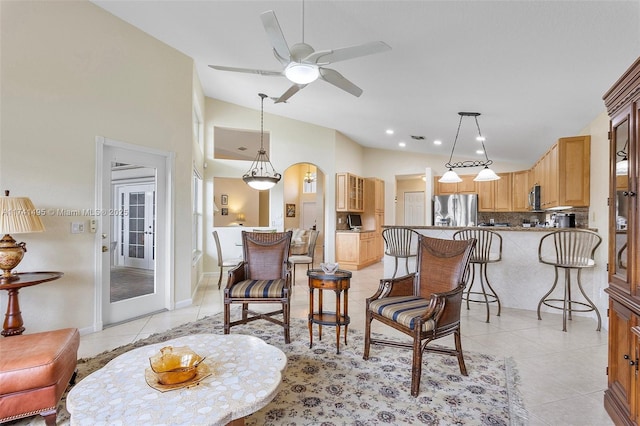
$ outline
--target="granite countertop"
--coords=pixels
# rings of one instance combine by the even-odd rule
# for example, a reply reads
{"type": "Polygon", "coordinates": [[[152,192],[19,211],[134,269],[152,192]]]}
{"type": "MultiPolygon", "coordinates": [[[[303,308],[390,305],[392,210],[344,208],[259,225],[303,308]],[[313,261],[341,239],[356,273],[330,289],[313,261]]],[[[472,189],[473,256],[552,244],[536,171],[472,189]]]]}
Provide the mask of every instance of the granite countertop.
{"type": "Polygon", "coordinates": [[[343,229],[337,229],[336,232],[339,233],[360,233],[375,232],[375,230],[350,230],[346,229],[342,230],[343,229]]]}
{"type": "MultiPolygon", "coordinates": [[[[597,228],[565,228],[543,227],[533,227],[511,226],[481,226],[480,228],[484,228],[495,231],[508,231],[531,232],[551,232],[557,230],[585,229],[597,232],[597,228]]],[[[468,227],[439,226],[409,226],[407,227],[413,229],[454,230],[460,230],[468,227]]],[[[382,228],[404,228],[407,226],[385,225],[382,228]]]]}

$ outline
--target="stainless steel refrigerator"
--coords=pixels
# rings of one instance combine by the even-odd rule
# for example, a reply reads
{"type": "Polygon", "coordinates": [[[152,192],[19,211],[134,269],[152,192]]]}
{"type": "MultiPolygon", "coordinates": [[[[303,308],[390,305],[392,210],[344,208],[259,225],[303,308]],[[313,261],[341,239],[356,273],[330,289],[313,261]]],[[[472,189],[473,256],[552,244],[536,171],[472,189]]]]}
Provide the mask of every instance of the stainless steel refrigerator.
{"type": "Polygon", "coordinates": [[[434,196],[433,207],[433,225],[438,226],[477,226],[477,206],[478,194],[454,194],[452,195],[442,195],[434,196]]]}

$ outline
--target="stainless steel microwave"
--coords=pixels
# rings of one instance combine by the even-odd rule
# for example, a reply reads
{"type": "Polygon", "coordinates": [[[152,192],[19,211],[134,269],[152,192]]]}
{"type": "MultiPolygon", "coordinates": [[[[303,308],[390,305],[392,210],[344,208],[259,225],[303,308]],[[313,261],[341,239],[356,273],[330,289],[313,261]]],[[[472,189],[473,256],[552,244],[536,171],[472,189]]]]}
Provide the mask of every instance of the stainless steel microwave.
{"type": "Polygon", "coordinates": [[[542,211],[541,206],[541,189],[540,185],[534,185],[529,193],[528,200],[529,206],[531,211],[542,211]]]}

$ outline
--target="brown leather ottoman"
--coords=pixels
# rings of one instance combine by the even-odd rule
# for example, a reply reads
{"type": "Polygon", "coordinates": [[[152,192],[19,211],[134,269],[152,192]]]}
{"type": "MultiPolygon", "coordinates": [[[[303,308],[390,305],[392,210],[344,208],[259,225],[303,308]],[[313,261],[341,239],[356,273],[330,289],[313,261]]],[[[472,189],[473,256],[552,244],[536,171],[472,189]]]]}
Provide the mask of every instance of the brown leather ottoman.
{"type": "Polygon", "coordinates": [[[79,334],[76,328],[67,328],[53,331],[7,337],[0,339],[0,423],[20,418],[39,414],[43,416],[47,425],[55,425],[57,405],[75,372],[77,361],[77,352],[79,345],[79,334]]]}

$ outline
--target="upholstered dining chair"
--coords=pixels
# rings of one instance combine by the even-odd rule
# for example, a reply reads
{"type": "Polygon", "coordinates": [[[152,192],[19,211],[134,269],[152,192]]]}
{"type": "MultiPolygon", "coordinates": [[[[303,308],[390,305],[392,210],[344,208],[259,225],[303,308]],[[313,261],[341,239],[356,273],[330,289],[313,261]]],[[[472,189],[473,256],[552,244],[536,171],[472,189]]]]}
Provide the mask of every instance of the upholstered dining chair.
{"type": "Polygon", "coordinates": [[[297,264],[306,264],[308,269],[313,267],[316,243],[319,233],[320,232],[316,230],[310,231],[308,247],[306,253],[302,254],[298,254],[290,255],[287,262],[291,265],[292,275],[292,282],[295,286],[295,280],[296,274],[295,270],[297,264]]]}
{"type": "Polygon", "coordinates": [[[365,361],[369,358],[371,343],[399,347],[412,348],[413,352],[412,360],[411,395],[416,397],[419,393],[423,352],[428,351],[453,355],[457,357],[461,374],[467,375],[461,344],[460,325],[460,316],[462,297],[472,251],[476,243],[476,239],[462,240],[438,239],[420,235],[418,241],[417,266],[416,272],[402,277],[387,279],[381,279],[379,288],[375,294],[366,300],[366,310],[364,356],[365,361]],[[413,340],[405,342],[387,340],[372,336],[371,325],[374,319],[409,336],[413,340]],[[426,346],[432,341],[453,334],[454,338],[455,348],[426,346]]]}
{"type": "Polygon", "coordinates": [[[242,231],[243,251],[243,261],[229,272],[229,277],[224,293],[224,334],[229,334],[231,327],[260,319],[267,320],[284,328],[285,342],[290,344],[290,299],[291,285],[288,264],[289,254],[292,232],[259,233],[242,231]],[[249,310],[249,304],[272,304],[277,303],[281,305],[281,309],[265,313],[249,310]],[[241,319],[231,321],[231,306],[235,303],[242,304],[241,319]],[[274,317],[281,314],[282,320],[274,317]]]}
{"type": "Polygon", "coordinates": [[[224,258],[218,233],[217,234],[217,230],[212,232],[216,247],[217,252],[218,266],[220,271],[218,283],[218,289],[220,289],[223,275],[224,268],[228,268],[233,267],[238,265],[242,260],[241,258],[230,258],[226,259],[224,258]]]}

